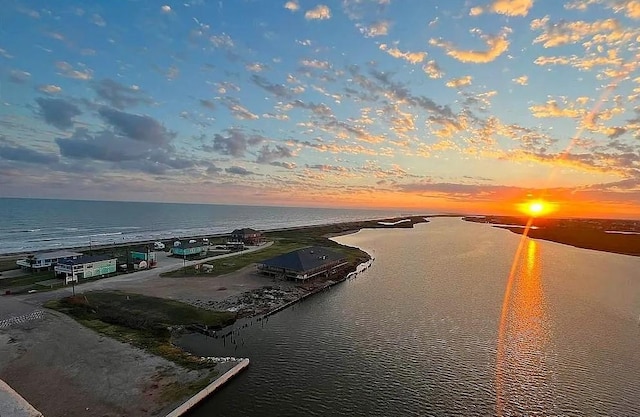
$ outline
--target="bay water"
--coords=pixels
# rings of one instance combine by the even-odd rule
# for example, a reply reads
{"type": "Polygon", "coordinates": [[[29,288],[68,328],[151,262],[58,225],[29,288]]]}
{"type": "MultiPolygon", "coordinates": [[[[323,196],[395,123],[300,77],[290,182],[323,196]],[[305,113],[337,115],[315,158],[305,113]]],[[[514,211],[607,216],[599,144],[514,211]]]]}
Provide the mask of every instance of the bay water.
{"type": "Polygon", "coordinates": [[[264,320],[244,322],[234,332],[233,338],[216,339],[198,335],[186,336],[180,343],[198,355],[249,357],[252,365],[193,412],[192,416],[322,416],[326,415],[399,416],[552,416],[640,416],[640,258],[581,249],[549,242],[534,240],[483,224],[468,223],[458,219],[435,219],[412,229],[365,230],[335,239],[341,243],[361,247],[376,259],[368,270],[345,282],[264,320]]]}

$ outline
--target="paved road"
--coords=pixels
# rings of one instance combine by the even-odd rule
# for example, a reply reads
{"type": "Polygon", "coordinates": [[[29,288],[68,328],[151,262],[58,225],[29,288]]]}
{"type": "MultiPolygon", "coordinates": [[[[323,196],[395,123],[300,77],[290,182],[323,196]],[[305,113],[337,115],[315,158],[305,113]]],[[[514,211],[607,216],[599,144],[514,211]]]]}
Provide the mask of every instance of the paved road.
{"type": "MultiPolygon", "coordinates": [[[[232,257],[261,250],[271,246],[273,242],[268,243],[242,251],[213,256],[205,259],[184,262],[184,260],[180,258],[169,257],[165,252],[159,253],[158,262],[160,266],[153,269],[140,271],[128,274],[124,274],[76,285],[76,292],[84,292],[117,287],[117,283],[134,282],[140,282],[159,278],[160,273],[169,272],[183,267],[183,265],[189,266],[214,260],[232,257]]],[[[58,299],[72,294],[72,285],[53,291],[15,296],[13,298],[35,306],[40,306],[49,300],[58,299]]],[[[2,309],[0,309],[0,320],[2,317],[2,309]]]]}

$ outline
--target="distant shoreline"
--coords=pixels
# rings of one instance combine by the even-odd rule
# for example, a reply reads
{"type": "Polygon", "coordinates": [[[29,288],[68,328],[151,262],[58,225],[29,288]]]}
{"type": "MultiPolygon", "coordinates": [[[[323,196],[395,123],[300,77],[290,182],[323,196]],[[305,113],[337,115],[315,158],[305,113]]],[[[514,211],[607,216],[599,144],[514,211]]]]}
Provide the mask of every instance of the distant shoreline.
{"type": "MultiPolygon", "coordinates": [[[[578,248],[631,256],[640,256],[640,221],[628,220],[588,219],[554,219],[536,218],[533,222],[534,228],[529,229],[527,236],[533,239],[545,240],[578,248]]],[[[469,216],[461,218],[465,221],[487,224],[494,227],[507,230],[516,234],[523,234],[525,230],[523,226],[527,224],[528,218],[497,216],[469,216]]]]}

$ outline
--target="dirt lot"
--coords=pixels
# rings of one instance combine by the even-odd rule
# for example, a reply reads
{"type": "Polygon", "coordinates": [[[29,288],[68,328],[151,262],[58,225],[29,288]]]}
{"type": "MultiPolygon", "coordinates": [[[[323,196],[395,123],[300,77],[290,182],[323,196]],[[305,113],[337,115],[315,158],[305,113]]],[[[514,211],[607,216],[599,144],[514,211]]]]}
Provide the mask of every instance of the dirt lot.
{"type": "MultiPolygon", "coordinates": [[[[187,371],[170,362],[114,340],[100,336],[66,316],[46,310],[40,318],[11,325],[0,332],[0,377],[17,391],[38,410],[48,417],[65,416],[149,416],[168,411],[176,404],[166,404],[163,393],[171,389],[170,385],[176,382],[183,384],[202,378],[209,371],[187,371]]],[[[28,306],[24,306],[24,311],[30,310],[28,306]]]]}
{"type": "Polygon", "coordinates": [[[234,272],[215,277],[204,274],[188,277],[180,277],[176,278],[162,277],[153,278],[153,284],[149,280],[119,283],[113,288],[129,292],[164,298],[174,299],[198,305],[208,304],[212,302],[218,302],[240,294],[267,286],[275,285],[286,288],[296,286],[291,282],[275,281],[271,278],[257,274],[254,264],[234,272]]]}

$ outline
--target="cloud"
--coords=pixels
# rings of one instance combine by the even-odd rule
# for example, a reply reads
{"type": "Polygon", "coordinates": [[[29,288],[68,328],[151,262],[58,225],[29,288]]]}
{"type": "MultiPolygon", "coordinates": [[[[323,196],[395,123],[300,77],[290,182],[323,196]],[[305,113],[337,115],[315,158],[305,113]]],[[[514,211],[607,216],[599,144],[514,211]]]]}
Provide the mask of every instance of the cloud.
{"type": "Polygon", "coordinates": [[[469,16],[478,16],[484,13],[484,9],[482,7],[476,6],[478,7],[472,7],[469,12],[469,16]]]}
{"type": "Polygon", "coordinates": [[[539,118],[561,117],[572,118],[578,118],[583,116],[586,114],[586,110],[582,109],[576,109],[572,104],[564,108],[559,107],[555,100],[548,100],[545,104],[532,106],[529,108],[533,116],[539,118]]]}
{"type": "Polygon", "coordinates": [[[298,1],[296,0],[291,0],[293,1],[288,1],[284,4],[284,8],[285,8],[293,12],[294,12],[298,11],[300,7],[298,1]]]}
{"type": "Polygon", "coordinates": [[[18,146],[14,146],[0,145],[0,157],[6,160],[21,162],[40,164],[48,164],[57,163],[60,157],[56,154],[42,153],[26,147],[18,146]]]}
{"type": "Polygon", "coordinates": [[[261,72],[268,68],[265,64],[257,62],[252,62],[254,63],[249,63],[245,65],[245,69],[248,71],[253,72],[261,72]]]}
{"type": "Polygon", "coordinates": [[[467,50],[459,49],[449,42],[446,42],[440,39],[432,39],[429,41],[430,45],[439,47],[444,49],[447,55],[461,62],[468,63],[488,63],[493,61],[505,52],[508,48],[510,43],[507,38],[506,31],[502,31],[504,32],[496,36],[482,35],[481,37],[486,44],[487,48],[486,50],[467,50]]]}
{"type": "Polygon", "coordinates": [[[311,68],[321,70],[327,70],[331,68],[330,62],[326,61],[304,59],[300,61],[301,65],[307,68],[311,68]]]}
{"type": "Polygon", "coordinates": [[[40,97],[35,100],[39,106],[39,114],[44,118],[45,122],[59,129],[64,130],[72,127],[74,123],[73,118],[82,114],[81,110],[74,104],[63,99],[44,98],[40,97]]]}
{"type": "Polygon", "coordinates": [[[40,85],[38,88],[39,91],[48,94],[56,94],[61,92],[62,88],[56,85],[50,84],[48,85],[40,85]]]}
{"type": "Polygon", "coordinates": [[[100,98],[112,107],[122,110],[129,107],[136,106],[143,103],[150,103],[149,99],[145,97],[144,93],[136,86],[125,86],[111,79],[102,79],[101,81],[93,83],[92,87],[98,96],[100,98]]]}
{"type": "Polygon", "coordinates": [[[443,77],[444,76],[444,72],[442,70],[434,60],[430,60],[430,61],[422,67],[423,71],[431,78],[434,79],[438,79],[443,77]]]}
{"type": "Polygon", "coordinates": [[[325,5],[319,5],[314,8],[309,10],[305,14],[305,18],[308,20],[323,20],[331,18],[331,12],[329,8],[325,5]]]}
{"type": "Polygon", "coordinates": [[[128,113],[113,109],[104,107],[98,111],[99,115],[109,124],[115,129],[116,133],[125,136],[134,140],[152,144],[158,146],[166,145],[177,135],[167,130],[165,127],[156,120],[148,116],[139,115],[128,113]]]}
{"type": "Polygon", "coordinates": [[[93,14],[91,18],[91,22],[96,25],[100,27],[104,27],[106,26],[106,22],[102,16],[98,14],[93,14]]]}
{"type": "Polygon", "coordinates": [[[148,151],[148,147],[141,143],[137,143],[129,139],[115,135],[111,132],[103,132],[94,136],[85,128],[77,128],[70,138],[56,138],[55,141],[58,145],[62,156],[73,159],[91,159],[95,160],[117,162],[131,160],[140,160],[148,151]]]}
{"type": "Polygon", "coordinates": [[[522,86],[524,86],[528,84],[528,76],[526,75],[525,75],[515,78],[512,79],[513,82],[522,86]]]}
{"type": "Polygon", "coordinates": [[[471,85],[472,81],[473,78],[471,76],[467,75],[462,77],[452,79],[446,82],[446,86],[452,88],[460,88],[462,87],[471,85]]]}
{"type": "Polygon", "coordinates": [[[510,16],[526,16],[531,8],[533,7],[534,0],[495,0],[491,6],[491,10],[495,13],[510,16]]]}
{"type": "Polygon", "coordinates": [[[161,6],[161,12],[167,14],[171,13],[172,12],[172,8],[168,5],[165,5],[161,6]]]}
{"type": "Polygon", "coordinates": [[[421,62],[426,58],[427,54],[426,52],[404,52],[394,47],[390,48],[385,44],[381,44],[379,47],[381,50],[386,52],[393,57],[403,59],[413,64],[417,64],[421,62]]]}
{"type": "Polygon", "coordinates": [[[541,43],[544,48],[556,47],[568,44],[573,44],[581,41],[585,38],[591,36],[598,36],[602,41],[606,39],[605,33],[610,33],[612,38],[618,38],[622,37],[622,28],[619,22],[615,19],[607,19],[590,22],[580,21],[569,21],[551,22],[548,15],[543,18],[535,19],[531,22],[530,26],[532,30],[539,30],[543,32],[534,39],[533,43],[541,43]]]}
{"type": "Polygon", "coordinates": [[[295,169],[297,165],[295,163],[287,162],[273,161],[275,162],[271,162],[270,165],[279,167],[284,168],[290,170],[295,169]]]}
{"type": "Polygon", "coordinates": [[[236,119],[243,120],[254,120],[259,119],[259,116],[253,113],[239,103],[238,99],[231,97],[226,97],[221,101],[228,109],[236,119]]]}
{"type": "Polygon", "coordinates": [[[243,157],[249,146],[254,146],[260,143],[265,139],[257,135],[248,136],[241,130],[237,128],[233,128],[229,129],[226,129],[227,137],[220,134],[215,134],[213,140],[212,146],[206,145],[202,148],[207,151],[214,151],[220,154],[236,157],[243,157]]]}
{"type": "Polygon", "coordinates": [[[74,69],[72,65],[67,62],[63,61],[58,61],[55,65],[58,70],[60,75],[70,78],[82,80],[90,80],[93,76],[93,72],[89,69],[80,70],[74,69]]]}
{"type": "Polygon", "coordinates": [[[212,101],[204,99],[200,99],[199,101],[200,105],[211,110],[215,110],[215,105],[212,101]]]}
{"type": "Polygon", "coordinates": [[[231,166],[230,168],[226,168],[225,171],[226,173],[243,176],[254,175],[255,173],[248,170],[242,167],[238,166],[231,166]]]}
{"type": "Polygon", "coordinates": [[[289,158],[293,156],[292,152],[289,148],[280,145],[276,145],[272,148],[268,145],[264,145],[258,152],[256,162],[263,164],[270,164],[278,159],[285,158],[289,158]]]}
{"type": "Polygon", "coordinates": [[[390,26],[390,22],[386,20],[383,20],[372,23],[370,26],[360,25],[359,23],[358,27],[361,33],[366,37],[371,37],[384,36],[388,35],[388,33],[390,26]]]}
{"type": "Polygon", "coordinates": [[[14,83],[18,84],[22,84],[26,82],[30,79],[31,75],[30,73],[25,71],[19,70],[11,70],[9,74],[9,80],[14,83]]]}

